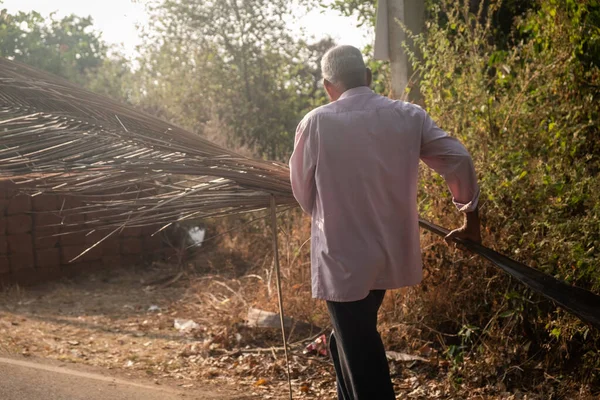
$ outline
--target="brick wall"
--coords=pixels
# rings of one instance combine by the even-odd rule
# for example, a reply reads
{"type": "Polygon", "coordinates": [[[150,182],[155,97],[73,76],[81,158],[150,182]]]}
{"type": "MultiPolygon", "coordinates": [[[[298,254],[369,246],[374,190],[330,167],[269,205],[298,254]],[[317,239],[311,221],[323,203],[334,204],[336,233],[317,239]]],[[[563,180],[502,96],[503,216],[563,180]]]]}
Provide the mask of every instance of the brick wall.
{"type": "MultiPolygon", "coordinates": [[[[131,228],[106,240],[72,263],[70,261],[104,236],[103,232],[97,232],[87,235],[81,233],[55,236],[60,233],[65,233],[60,226],[52,226],[60,223],[62,219],[57,212],[62,208],[76,207],[82,203],[75,198],[52,195],[40,195],[32,197],[18,193],[15,185],[8,181],[0,181],[0,284],[14,283],[30,284],[53,279],[86,269],[101,268],[109,268],[114,266],[135,264],[149,259],[160,258],[163,245],[160,235],[150,236],[156,228],[131,228]]],[[[77,215],[67,222],[83,222],[83,216],[77,215]]]]}

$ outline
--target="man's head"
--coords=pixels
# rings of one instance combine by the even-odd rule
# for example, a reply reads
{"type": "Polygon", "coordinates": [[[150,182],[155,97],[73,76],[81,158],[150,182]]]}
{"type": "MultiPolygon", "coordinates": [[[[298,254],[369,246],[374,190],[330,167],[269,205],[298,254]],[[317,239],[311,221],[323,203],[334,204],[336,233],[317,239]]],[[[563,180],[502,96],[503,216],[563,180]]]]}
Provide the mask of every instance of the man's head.
{"type": "Polygon", "coordinates": [[[347,90],[357,87],[364,86],[369,86],[371,83],[371,71],[366,67],[360,50],[352,46],[346,45],[341,45],[329,49],[322,58],[321,67],[325,88],[331,100],[335,101],[347,90]]]}

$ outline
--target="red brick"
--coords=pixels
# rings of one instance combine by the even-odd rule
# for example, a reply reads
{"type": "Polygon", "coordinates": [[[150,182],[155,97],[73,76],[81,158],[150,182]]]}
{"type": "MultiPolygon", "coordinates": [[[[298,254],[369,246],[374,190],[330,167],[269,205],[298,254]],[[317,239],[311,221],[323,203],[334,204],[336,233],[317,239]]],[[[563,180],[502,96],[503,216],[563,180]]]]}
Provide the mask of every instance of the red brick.
{"type": "Polygon", "coordinates": [[[122,241],[121,252],[125,255],[134,255],[141,254],[143,250],[142,247],[142,243],[141,239],[137,238],[133,238],[124,238],[122,241]]]}
{"type": "Polygon", "coordinates": [[[72,233],[60,235],[59,238],[60,245],[63,246],[86,245],[86,241],[85,234],[80,232],[75,232],[77,233],[72,233]]]}
{"type": "Polygon", "coordinates": [[[11,197],[19,191],[20,185],[19,185],[9,178],[2,181],[3,186],[7,193],[7,196],[11,197]]]}
{"type": "Polygon", "coordinates": [[[0,273],[0,290],[4,287],[10,286],[10,285],[14,284],[14,280],[13,279],[12,274],[8,273],[0,273]]]}
{"type": "Polygon", "coordinates": [[[35,231],[33,234],[34,245],[35,249],[45,249],[57,247],[59,240],[59,236],[52,236],[56,233],[51,232],[47,232],[41,231],[42,232],[35,231]]]}
{"type": "Polygon", "coordinates": [[[90,248],[90,250],[82,257],[82,261],[88,263],[92,262],[101,261],[103,254],[103,250],[101,246],[99,245],[92,248],[91,247],[90,245],[85,245],[86,249],[90,248]]]}
{"type": "Polygon", "coordinates": [[[36,266],[39,268],[56,268],[60,266],[60,249],[56,248],[51,248],[49,249],[39,249],[35,251],[36,266]]]}
{"type": "Polygon", "coordinates": [[[103,250],[103,254],[108,255],[119,255],[120,253],[121,247],[121,243],[118,237],[112,237],[107,239],[99,245],[101,246],[103,250]]]}
{"type": "Polygon", "coordinates": [[[7,236],[8,240],[8,249],[10,254],[33,254],[33,243],[31,234],[27,233],[22,233],[24,234],[19,234],[7,236]]]}
{"type": "Polygon", "coordinates": [[[31,285],[39,282],[37,272],[34,268],[30,266],[26,267],[22,267],[17,269],[15,269],[13,265],[12,276],[13,282],[22,285],[31,285]]]}
{"type": "Polygon", "coordinates": [[[89,211],[84,214],[84,217],[85,221],[97,221],[102,219],[108,217],[112,216],[114,213],[114,211],[108,210],[104,210],[100,211],[89,211]]]}
{"type": "Polygon", "coordinates": [[[6,211],[7,215],[11,215],[28,213],[32,211],[31,204],[31,197],[27,195],[20,194],[13,197],[9,200],[8,206],[6,211]]]}
{"type": "MultiPolygon", "coordinates": [[[[110,232],[106,231],[100,231],[94,230],[96,231],[89,232],[85,234],[84,235],[85,243],[88,245],[93,245],[104,238],[110,232]]],[[[110,237],[105,240],[105,241],[111,239],[111,237],[110,237]]],[[[104,242],[104,241],[100,244],[100,247],[104,242]]]]}
{"type": "Polygon", "coordinates": [[[122,261],[120,265],[129,267],[130,266],[138,265],[143,261],[140,255],[122,255],[121,257],[122,261]]]}
{"type": "Polygon", "coordinates": [[[71,277],[75,277],[92,272],[95,272],[101,270],[105,270],[106,268],[101,261],[94,261],[90,262],[77,262],[61,266],[61,269],[64,275],[71,277]]]}
{"type": "Polygon", "coordinates": [[[59,202],[59,198],[57,195],[47,194],[40,194],[42,195],[32,196],[32,210],[35,211],[47,212],[50,211],[57,211],[61,209],[62,203],[63,202],[59,202]]]}
{"type": "Polygon", "coordinates": [[[33,215],[34,230],[47,232],[58,233],[62,219],[59,215],[51,213],[37,213],[33,215]]]}
{"type": "Polygon", "coordinates": [[[3,255],[4,256],[0,256],[0,274],[2,274],[10,272],[10,264],[9,259],[7,256],[3,255]]]}
{"type": "Polygon", "coordinates": [[[64,209],[71,209],[80,207],[84,205],[82,199],[77,197],[71,196],[62,196],[62,198],[58,201],[62,204],[60,205],[64,204],[64,209]]]}
{"type": "Polygon", "coordinates": [[[83,255],[72,262],[70,261],[79,256],[82,252],[86,250],[86,246],[79,246],[61,246],[61,264],[65,264],[64,265],[83,261],[83,255]]]}
{"type": "Polygon", "coordinates": [[[6,211],[8,207],[9,201],[8,199],[0,199],[0,216],[2,216],[6,215],[6,211]]]}
{"type": "Polygon", "coordinates": [[[63,270],[59,267],[49,267],[51,268],[36,269],[34,273],[34,283],[38,283],[52,281],[64,276],[63,270]]]}
{"type": "Polygon", "coordinates": [[[67,233],[82,229],[85,225],[85,219],[83,214],[72,214],[64,216],[62,221],[63,225],[61,227],[61,232],[67,233]]]}
{"type": "Polygon", "coordinates": [[[15,196],[19,192],[17,188],[17,185],[13,183],[8,181],[4,181],[3,184],[6,199],[9,199],[15,196]]]}
{"type": "MultiPolygon", "coordinates": [[[[81,246],[63,246],[61,249],[61,263],[65,265],[70,264],[69,262],[73,259],[78,256],[84,251],[88,249],[88,246],[85,245],[81,246]]],[[[88,251],[74,262],[88,262],[101,260],[102,256],[102,249],[98,247],[94,247],[88,251]]]]}
{"type": "Polygon", "coordinates": [[[102,262],[104,266],[109,267],[114,267],[121,266],[123,263],[122,257],[119,255],[104,255],[102,258],[102,262]]]}
{"type": "Polygon", "coordinates": [[[78,275],[81,271],[84,264],[84,263],[79,262],[78,261],[71,263],[67,264],[63,264],[61,267],[62,273],[63,271],[64,276],[74,277],[78,275]]]}
{"type": "Polygon", "coordinates": [[[14,254],[9,256],[11,269],[13,273],[16,271],[24,269],[29,269],[34,268],[35,262],[33,253],[22,253],[20,254],[14,254]]]}
{"type": "Polygon", "coordinates": [[[6,232],[7,219],[3,216],[1,212],[0,213],[0,235],[4,235],[6,232]]]}
{"type": "Polygon", "coordinates": [[[0,255],[4,255],[8,253],[8,244],[7,237],[3,235],[1,235],[0,238],[0,255]]]}
{"type": "Polygon", "coordinates": [[[84,263],[82,266],[82,270],[86,272],[95,272],[102,271],[106,270],[106,267],[101,260],[95,260],[97,261],[92,261],[84,263]]]}
{"type": "Polygon", "coordinates": [[[161,250],[163,246],[162,238],[158,233],[157,235],[151,236],[147,236],[143,238],[143,244],[144,252],[150,252],[159,251],[161,250]]]}
{"type": "Polygon", "coordinates": [[[92,222],[98,220],[98,216],[99,216],[97,212],[87,212],[84,214],[84,218],[86,222],[92,222]]]}
{"type": "Polygon", "coordinates": [[[12,215],[7,217],[6,230],[7,234],[19,234],[24,233],[31,232],[32,226],[32,219],[30,215],[24,214],[20,214],[16,215],[12,215]]]}
{"type": "Polygon", "coordinates": [[[146,226],[142,227],[142,234],[145,236],[150,236],[154,234],[157,234],[154,236],[158,236],[161,234],[156,232],[161,228],[161,225],[153,225],[151,226],[146,226]]]}
{"type": "Polygon", "coordinates": [[[122,235],[126,237],[140,237],[142,234],[142,228],[140,227],[130,227],[132,228],[127,228],[123,230],[122,235]]]}

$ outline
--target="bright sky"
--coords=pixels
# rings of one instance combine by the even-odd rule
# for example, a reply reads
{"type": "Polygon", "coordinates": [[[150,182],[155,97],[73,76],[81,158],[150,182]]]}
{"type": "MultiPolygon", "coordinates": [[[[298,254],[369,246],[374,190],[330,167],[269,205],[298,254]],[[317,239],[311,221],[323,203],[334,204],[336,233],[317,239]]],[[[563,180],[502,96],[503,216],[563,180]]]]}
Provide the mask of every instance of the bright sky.
{"type": "MultiPolygon", "coordinates": [[[[5,8],[10,12],[35,10],[46,16],[53,12],[59,17],[71,14],[82,16],[92,15],[95,28],[102,33],[103,40],[111,44],[122,44],[127,55],[133,55],[135,47],[140,41],[135,25],[146,25],[148,18],[143,3],[139,1],[134,3],[130,0],[99,0],[94,1],[84,0],[0,0],[0,9],[5,8]]],[[[372,42],[374,34],[363,28],[356,28],[356,19],[340,16],[337,12],[329,11],[323,13],[317,9],[299,17],[299,26],[305,28],[307,34],[317,39],[330,36],[340,44],[351,44],[360,48],[372,42]]],[[[298,27],[291,27],[291,29],[298,29],[298,27]]]]}

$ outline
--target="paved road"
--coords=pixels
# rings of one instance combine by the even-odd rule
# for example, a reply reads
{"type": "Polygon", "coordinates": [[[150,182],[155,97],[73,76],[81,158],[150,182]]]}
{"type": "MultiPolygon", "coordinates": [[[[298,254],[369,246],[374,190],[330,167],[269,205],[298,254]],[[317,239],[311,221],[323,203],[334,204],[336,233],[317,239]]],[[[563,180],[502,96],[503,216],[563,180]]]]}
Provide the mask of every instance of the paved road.
{"type": "Polygon", "coordinates": [[[8,358],[0,357],[0,399],[5,400],[179,400],[183,399],[232,400],[240,397],[232,397],[213,392],[203,392],[195,391],[183,392],[164,386],[153,385],[152,382],[143,382],[116,378],[99,369],[85,368],[78,370],[61,366],[63,364],[42,360],[19,358],[8,358]]]}

